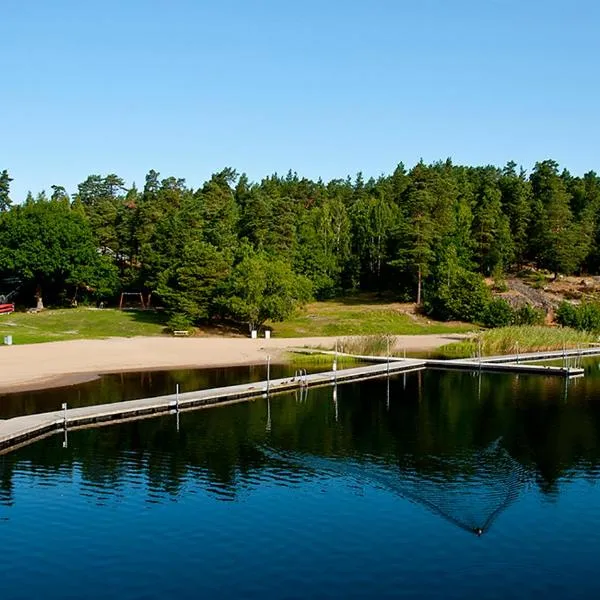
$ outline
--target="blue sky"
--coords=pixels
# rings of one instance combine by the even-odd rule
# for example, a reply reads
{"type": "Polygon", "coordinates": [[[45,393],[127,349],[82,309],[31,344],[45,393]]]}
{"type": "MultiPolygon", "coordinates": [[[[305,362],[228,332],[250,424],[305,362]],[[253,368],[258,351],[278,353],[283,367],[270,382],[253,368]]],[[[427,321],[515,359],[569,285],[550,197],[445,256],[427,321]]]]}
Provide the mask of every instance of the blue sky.
{"type": "Polygon", "coordinates": [[[598,70],[600,55],[600,3],[585,0],[557,1],[519,0],[372,0],[368,2],[329,0],[295,2],[263,0],[114,0],[92,1],[2,0],[0,24],[1,114],[0,165],[13,175],[12,200],[21,201],[29,188],[35,193],[54,184],[65,185],[71,193],[88,174],[113,172],[141,186],[149,168],[168,176],[185,177],[190,185],[198,186],[213,172],[230,165],[255,180],[276,171],[284,174],[290,168],[307,177],[328,179],[362,171],[368,177],[391,171],[400,160],[410,167],[422,157],[427,162],[450,157],[457,163],[502,165],[512,159],[530,169],[536,161],[552,157],[576,174],[600,167],[597,148],[600,137],[598,70]]]}

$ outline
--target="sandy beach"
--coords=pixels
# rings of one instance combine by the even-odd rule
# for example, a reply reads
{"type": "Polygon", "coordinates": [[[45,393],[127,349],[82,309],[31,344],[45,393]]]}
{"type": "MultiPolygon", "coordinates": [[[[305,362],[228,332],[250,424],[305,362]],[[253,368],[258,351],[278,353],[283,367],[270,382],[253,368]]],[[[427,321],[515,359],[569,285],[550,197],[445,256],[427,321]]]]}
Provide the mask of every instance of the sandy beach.
{"type": "MultiPolygon", "coordinates": [[[[198,338],[136,337],[93,340],[78,340],[15,346],[0,346],[0,392],[5,393],[69,385],[92,379],[103,373],[134,371],[153,369],[196,368],[263,363],[269,355],[274,362],[283,361],[286,350],[291,348],[310,347],[333,348],[337,338],[325,337],[305,338],[255,339],[214,337],[198,338]]],[[[459,334],[396,336],[396,349],[415,352],[432,350],[466,336],[459,334]]]]}

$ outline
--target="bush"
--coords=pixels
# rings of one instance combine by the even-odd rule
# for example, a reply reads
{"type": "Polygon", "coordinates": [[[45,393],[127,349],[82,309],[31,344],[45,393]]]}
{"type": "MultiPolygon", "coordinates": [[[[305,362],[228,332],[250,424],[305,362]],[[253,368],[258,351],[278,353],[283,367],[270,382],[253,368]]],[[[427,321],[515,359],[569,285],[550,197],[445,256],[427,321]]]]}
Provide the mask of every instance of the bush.
{"type": "Polygon", "coordinates": [[[432,285],[426,299],[426,309],[429,314],[442,320],[460,320],[472,322],[482,320],[487,306],[491,298],[491,294],[482,277],[459,267],[453,275],[450,285],[442,280],[441,285],[432,285]]]}
{"type": "Polygon", "coordinates": [[[577,322],[577,311],[575,306],[569,302],[563,301],[559,306],[556,312],[556,322],[563,326],[568,327],[577,328],[576,324],[577,322]]]}
{"type": "Polygon", "coordinates": [[[192,322],[190,318],[184,314],[176,313],[169,318],[167,322],[167,330],[171,333],[178,331],[185,331],[190,332],[193,330],[193,326],[192,322]]]}
{"type": "Polygon", "coordinates": [[[488,327],[503,327],[513,324],[515,320],[515,312],[507,301],[502,298],[495,298],[489,302],[483,314],[482,320],[484,325],[488,327]]]}
{"type": "Polygon", "coordinates": [[[587,302],[577,306],[565,301],[560,304],[556,314],[556,321],[561,325],[583,331],[593,332],[600,331],[600,305],[596,302],[587,302]]]}
{"type": "Polygon", "coordinates": [[[514,316],[513,323],[516,325],[542,325],[544,322],[545,315],[543,311],[535,308],[529,304],[525,304],[514,312],[514,316]]]}

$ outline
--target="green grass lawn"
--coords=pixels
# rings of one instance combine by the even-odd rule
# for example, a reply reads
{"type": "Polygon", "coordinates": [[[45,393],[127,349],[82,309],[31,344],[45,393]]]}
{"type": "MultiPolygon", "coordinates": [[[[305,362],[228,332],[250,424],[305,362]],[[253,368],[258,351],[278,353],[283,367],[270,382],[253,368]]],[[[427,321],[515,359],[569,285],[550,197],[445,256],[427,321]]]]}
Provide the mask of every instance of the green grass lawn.
{"type": "MultiPolygon", "coordinates": [[[[476,328],[472,324],[435,322],[417,315],[407,314],[408,306],[387,302],[380,302],[367,295],[340,300],[312,303],[308,305],[294,317],[282,323],[270,324],[276,337],[335,336],[339,337],[359,335],[363,336],[446,333],[472,331],[476,328]]],[[[151,336],[164,334],[164,314],[151,311],[121,311],[114,309],[98,309],[81,307],[74,309],[51,309],[38,313],[15,313],[8,315],[0,315],[0,344],[5,335],[13,335],[13,344],[22,344],[75,339],[116,337],[151,336]]],[[[203,333],[232,335],[229,329],[222,330],[214,326],[199,328],[203,333]]]]}
{"type": "Polygon", "coordinates": [[[398,335],[452,333],[472,331],[477,328],[473,324],[457,323],[446,323],[433,321],[417,315],[407,314],[407,305],[387,302],[378,302],[368,297],[358,297],[347,299],[310,303],[294,317],[280,323],[267,324],[273,329],[273,334],[278,337],[346,336],[357,335],[398,335]]]}
{"type": "Polygon", "coordinates": [[[438,352],[441,357],[448,358],[462,358],[475,356],[478,351],[478,336],[481,340],[482,354],[488,356],[551,350],[560,350],[564,347],[567,348],[588,347],[590,343],[598,343],[598,336],[564,327],[532,326],[512,326],[487,330],[471,339],[443,346],[438,352]]]}
{"type": "Polygon", "coordinates": [[[121,311],[114,309],[97,309],[81,307],[74,309],[62,309],[48,310],[38,313],[14,313],[7,315],[0,315],[0,343],[6,335],[13,335],[13,344],[23,344],[89,338],[150,336],[162,334],[164,326],[162,314],[151,311],[121,311]]]}

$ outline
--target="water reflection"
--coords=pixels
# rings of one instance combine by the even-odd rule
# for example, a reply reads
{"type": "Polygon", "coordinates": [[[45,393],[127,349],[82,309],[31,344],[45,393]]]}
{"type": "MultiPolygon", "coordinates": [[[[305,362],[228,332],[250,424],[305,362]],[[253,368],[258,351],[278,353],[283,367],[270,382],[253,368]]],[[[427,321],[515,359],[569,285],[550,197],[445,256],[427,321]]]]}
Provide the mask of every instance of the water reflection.
{"type": "Polygon", "coordinates": [[[528,478],[528,471],[511,457],[498,439],[482,450],[467,452],[449,459],[453,464],[443,464],[445,459],[440,459],[439,470],[436,475],[423,476],[414,470],[400,469],[396,466],[379,463],[375,461],[362,462],[343,459],[332,459],[294,453],[278,453],[266,448],[262,450],[270,460],[279,464],[281,469],[298,467],[316,476],[339,477],[360,485],[368,485],[389,491],[423,506],[465,531],[479,536],[488,531],[497,517],[515,501],[528,478]],[[461,472],[460,476],[449,478],[443,474],[457,469],[461,472]]]}
{"type": "MultiPolygon", "coordinates": [[[[42,390],[0,394],[0,418],[4,419],[24,415],[58,410],[64,401],[71,408],[124,401],[133,399],[174,393],[177,386],[184,392],[264,380],[268,374],[265,365],[244,366],[210,369],[185,369],[169,371],[145,371],[102,375],[90,381],[81,384],[42,390]]],[[[295,368],[284,365],[270,365],[270,375],[273,379],[293,375],[295,368]]]]}
{"type": "Polygon", "coordinates": [[[347,478],[348,482],[385,490],[423,506],[469,532],[486,532],[501,512],[515,501],[526,482],[531,481],[546,495],[557,495],[563,478],[583,476],[596,478],[600,461],[600,408],[590,394],[600,389],[598,376],[570,383],[566,402],[563,380],[535,376],[471,375],[467,373],[420,372],[388,379],[310,390],[301,387],[293,393],[209,410],[179,413],[159,418],[84,431],[71,431],[0,457],[0,505],[8,507],[14,503],[14,480],[24,475],[49,484],[78,475],[84,495],[104,503],[114,496],[117,501],[131,487],[144,489],[149,502],[156,504],[195,493],[207,493],[219,499],[233,500],[260,487],[266,481],[290,486],[314,477],[347,478]]]}

